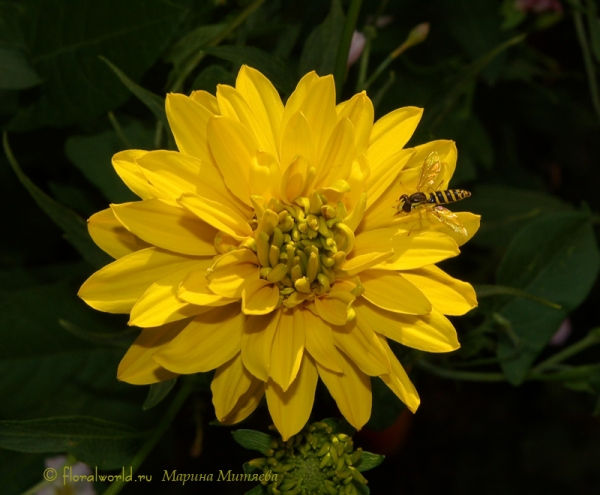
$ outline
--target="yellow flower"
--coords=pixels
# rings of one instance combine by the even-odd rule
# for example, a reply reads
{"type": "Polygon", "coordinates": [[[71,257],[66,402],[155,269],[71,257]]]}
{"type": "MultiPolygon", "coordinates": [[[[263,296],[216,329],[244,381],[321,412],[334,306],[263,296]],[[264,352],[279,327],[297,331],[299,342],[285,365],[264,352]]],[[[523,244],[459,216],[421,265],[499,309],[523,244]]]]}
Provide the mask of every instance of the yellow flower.
{"type": "MultiPolygon", "coordinates": [[[[411,410],[418,408],[419,396],[386,339],[425,351],[444,352],[459,348],[456,332],[444,315],[463,315],[477,304],[472,287],[447,275],[434,264],[459,253],[458,245],[468,240],[426,215],[409,228],[407,221],[420,215],[397,215],[395,206],[402,191],[414,189],[423,159],[435,150],[446,165],[442,176],[447,185],[456,164],[456,149],[452,141],[436,141],[411,149],[403,149],[417,125],[423,110],[412,107],[398,109],[373,123],[373,105],[364,92],[336,106],[333,77],[306,74],[284,106],[275,88],[260,72],[243,65],[234,87],[219,85],[215,97],[204,91],[167,95],[166,110],[179,152],[130,150],[116,154],[112,162],[119,176],[142,200],[113,206],[90,217],[89,230],[94,241],[117,260],[92,275],[80,289],[79,295],[96,310],[130,314],[130,324],[144,328],[119,365],[118,379],[134,384],[150,384],[186,374],[216,370],[211,387],[217,420],[230,425],[250,415],[265,394],[272,419],[285,440],[299,431],[309,419],[318,378],[324,382],[346,419],[359,430],[368,420],[371,412],[371,376],[380,377],[411,410]]],[[[479,227],[478,217],[468,213],[457,214],[471,237],[479,227]]]]}

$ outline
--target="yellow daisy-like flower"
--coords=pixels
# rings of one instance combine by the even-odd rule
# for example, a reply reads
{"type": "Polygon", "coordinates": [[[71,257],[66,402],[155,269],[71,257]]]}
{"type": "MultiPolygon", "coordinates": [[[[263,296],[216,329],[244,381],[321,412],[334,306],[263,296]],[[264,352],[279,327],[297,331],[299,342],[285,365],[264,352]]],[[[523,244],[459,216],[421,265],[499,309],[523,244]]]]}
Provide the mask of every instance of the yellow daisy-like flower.
{"type": "MultiPolygon", "coordinates": [[[[90,217],[89,230],[94,241],[117,260],[90,276],[78,293],[93,308],[114,313],[130,313],[130,324],[144,328],[119,365],[118,379],[134,384],[150,384],[186,374],[216,370],[211,387],[217,420],[230,425],[250,415],[265,394],[272,419],[285,440],[302,429],[310,417],[318,378],[324,382],[346,419],[359,430],[368,420],[371,412],[371,376],[380,377],[412,411],[419,406],[418,394],[388,344],[387,338],[423,351],[444,352],[459,348],[456,332],[444,315],[462,315],[477,304],[472,286],[447,275],[434,264],[459,253],[458,245],[468,240],[425,214],[410,229],[406,221],[420,215],[397,215],[394,206],[402,193],[415,189],[422,162],[434,150],[445,164],[442,177],[447,185],[456,164],[456,149],[452,141],[436,141],[411,149],[403,149],[417,125],[423,110],[411,107],[398,109],[373,123],[374,107],[364,92],[336,106],[333,77],[310,73],[303,77],[285,105],[269,80],[253,68],[242,66],[234,88],[220,84],[215,97],[204,91],[168,95],[165,108],[179,151],[126,151],[114,155],[113,164],[119,176],[142,200],[113,206],[90,217]]],[[[458,213],[471,237],[480,225],[477,215],[458,213]]]]}

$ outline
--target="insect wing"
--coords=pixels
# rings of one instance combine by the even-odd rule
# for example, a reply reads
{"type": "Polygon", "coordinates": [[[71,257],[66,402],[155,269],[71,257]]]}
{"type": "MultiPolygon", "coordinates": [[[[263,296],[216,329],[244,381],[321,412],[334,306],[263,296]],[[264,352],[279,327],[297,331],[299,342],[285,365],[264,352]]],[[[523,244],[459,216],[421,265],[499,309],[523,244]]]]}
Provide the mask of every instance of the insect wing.
{"type": "Polygon", "coordinates": [[[424,161],[416,190],[421,191],[424,187],[431,188],[435,183],[442,169],[442,165],[438,153],[434,151],[430,153],[424,161]]]}
{"type": "Polygon", "coordinates": [[[449,210],[441,206],[436,206],[428,210],[428,211],[436,217],[439,221],[443,223],[449,227],[455,232],[461,235],[466,236],[468,235],[467,231],[463,224],[460,221],[457,215],[449,210]]]}

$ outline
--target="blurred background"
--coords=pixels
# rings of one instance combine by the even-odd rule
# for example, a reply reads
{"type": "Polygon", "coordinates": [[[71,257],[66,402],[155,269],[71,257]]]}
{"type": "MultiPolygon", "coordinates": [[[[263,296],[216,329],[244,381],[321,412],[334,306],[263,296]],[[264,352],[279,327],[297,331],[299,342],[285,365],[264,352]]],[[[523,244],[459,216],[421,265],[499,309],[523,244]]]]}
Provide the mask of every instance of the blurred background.
{"type": "MultiPolygon", "coordinates": [[[[388,457],[382,465],[366,474],[371,492],[412,495],[597,494],[600,486],[600,348],[597,232],[600,219],[600,17],[595,0],[397,0],[366,2],[306,0],[1,0],[0,5],[0,118],[5,152],[0,156],[0,194],[3,227],[0,255],[0,490],[5,495],[37,493],[47,459],[64,452],[107,471],[142,460],[138,473],[153,475],[152,483],[129,483],[123,494],[241,494],[254,488],[249,482],[161,483],[165,470],[192,473],[242,472],[242,464],[258,455],[234,443],[230,428],[215,426],[207,375],[194,377],[194,392],[184,404],[177,403],[179,385],[154,391],[117,382],[116,365],[138,332],[127,327],[127,317],[96,313],[75,296],[79,286],[93,271],[111,261],[88,237],[84,219],[108,205],[136,199],[112,170],[110,156],[123,149],[163,149],[172,146],[164,115],[164,94],[202,89],[214,93],[217,84],[233,84],[240,64],[247,63],[269,76],[285,100],[301,76],[311,70],[337,76],[339,102],[364,89],[376,105],[376,119],[401,106],[423,106],[425,115],[409,146],[437,139],[454,139],[458,148],[458,164],[451,186],[469,189],[474,196],[450,208],[482,214],[481,229],[458,258],[441,264],[451,275],[475,285],[481,305],[464,317],[453,319],[463,348],[449,355],[425,355],[399,346],[393,349],[410,370],[423,404],[414,417],[377,380],[372,420],[355,438],[356,445],[388,457]],[[349,64],[337,54],[353,8],[359,7],[349,64]],[[165,430],[147,456],[140,454],[146,435],[165,430]]],[[[325,390],[318,389],[313,421],[339,414],[325,390]]],[[[241,427],[264,431],[271,422],[263,404],[241,427]]],[[[96,483],[95,493],[104,493],[109,484],[96,483]]]]}

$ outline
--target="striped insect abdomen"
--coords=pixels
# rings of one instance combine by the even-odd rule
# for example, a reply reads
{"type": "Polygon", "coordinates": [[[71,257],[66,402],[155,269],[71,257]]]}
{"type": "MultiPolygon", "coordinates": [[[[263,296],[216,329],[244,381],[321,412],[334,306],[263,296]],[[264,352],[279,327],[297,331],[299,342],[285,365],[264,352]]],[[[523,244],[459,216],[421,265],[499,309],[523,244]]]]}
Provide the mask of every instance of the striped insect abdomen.
{"type": "Polygon", "coordinates": [[[450,189],[446,190],[441,190],[430,193],[428,198],[427,203],[440,205],[445,204],[454,203],[471,196],[471,193],[468,191],[460,189],[450,189]]]}

